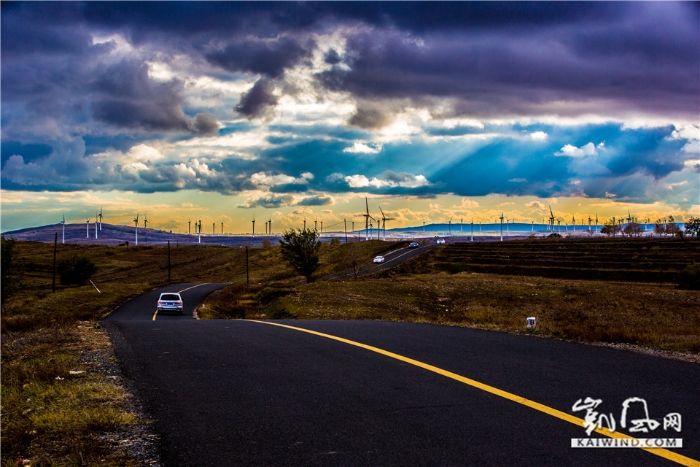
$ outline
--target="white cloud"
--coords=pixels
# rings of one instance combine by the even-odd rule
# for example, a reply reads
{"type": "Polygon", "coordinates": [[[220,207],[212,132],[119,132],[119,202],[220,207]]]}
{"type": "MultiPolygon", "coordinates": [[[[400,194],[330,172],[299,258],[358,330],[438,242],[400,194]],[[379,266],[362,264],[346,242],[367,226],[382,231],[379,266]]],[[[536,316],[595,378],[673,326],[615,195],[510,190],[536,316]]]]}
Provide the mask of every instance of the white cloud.
{"type": "Polygon", "coordinates": [[[526,203],[525,205],[526,207],[533,210],[538,209],[538,210],[545,209],[545,205],[542,203],[538,201],[533,201],[529,203],[526,203]]]}
{"type": "Polygon", "coordinates": [[[520,183],[527,182],[527,179],[523,178],[512,178],[514,179],[510,179],[507,181],[514,183],[520,183]]]}
{"type": "Polygon", "coordinates": [[[442,120],[442,124],[445,128],[452,129],[459,127],[472,127],[482,129],[484,128],[484,124],[480,121],[475,119],[463,118],[450,118],[442,120]]]}
{"type": "Polygon", "coordinates": [[[125,156],[128,160],[135,162],[141,162],[145,163],[152,162],[165,158],[161,152],[154,148],[145,144],[139,144],[129,149],[125,156]]]}
{"type": "Polygon", "coordinates": [[[261,186],[270,186],[292,184],[306,184],[315,177],[309,172],[302,173],[300,177],[298,178],[283,174],[274,175],[270,175],[263,172],[259,172],[251,175],[251,181],[255,184],[261,186]]]}
{"type": "Polygon", "coordinates": [[[479,205],[480,204],[476,201],[466,198],[462,198],[461,201],[460,208],[469,208],[478,207],[479,205]]]}
{"type": "Polygon", "coordinates": [[[374,177],[370,180],[366,175],[356,174],[355,175],[343,177],[351,188],[363,188],[370,187],[379,188],[392,187],[415,188],[425,186],[429,186],[430,182],[422,175],[399,174],[389,178],[384,178],[374,177]]]}
{"type": "Polygon", "coordinates": [[[574,146],[570,144],[567,144],[558,152],[554,154],[557,156],[582,157],[587,156],[593,156],[597,155],[597,149],[595,145],[590,141],[589,143],[579,148],[574,146]]]}
{"type": "Polygon", "coordinates": [[[549,135],[545,132],[541,131],[537,131],[530,134],[531,139],[538,141],[543,141],[547,140],[548,136],[549,135]]]}
{"type": "Polygon", "coordinates": [[[685,140],[687,141],[682,150],[684,152],[694,154],[700,154],[700,127],[688,124],[689,125],[678,125],[668,138],[671,140],[685,140]]]}
{"type": "Polygon", "coordinates": [[[682,186],[687,184],[689,182],[685,181],[680,181],[682,182],[671,183],[666,185],[666,187],[668,190],[672,190],[676,187],[682,186]]]}
{"type": "Polygon", "coordinates": [[[370,154],[377,154],[382,151],[383,145],[379,143],[369,143],[355,142],[352,147],[344,148],[343,152],[351,153],[370,154]]]}
{"type": "Polygon", "coordinates": [[[700,169],[700,159],[694,159],[692,160],[687,160],[684,162],[684,166],[693,169],[700,169]]]}
{"type": "Polygon", "coordinates": [[[617,196],[616,194],[612,193],[606,191],[605,196],[607,198],[613,198],[617,196]]]}

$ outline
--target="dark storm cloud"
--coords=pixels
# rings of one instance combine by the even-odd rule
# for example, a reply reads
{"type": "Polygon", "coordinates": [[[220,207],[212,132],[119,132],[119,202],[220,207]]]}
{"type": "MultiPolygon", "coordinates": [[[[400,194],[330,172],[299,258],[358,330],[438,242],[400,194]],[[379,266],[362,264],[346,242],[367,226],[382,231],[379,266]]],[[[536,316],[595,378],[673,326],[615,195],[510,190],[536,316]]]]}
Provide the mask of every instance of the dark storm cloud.
{"type": "Polygon", "coordinates": [[[328,205],[333,203],[333,198],[323,195],[317,195],[309,197],[303,199],[296,204],[299,206],[321,206],[328,205]]]}
{"type": "Polygon", "coordinates": [[[185,131],[189,129],[188,121],[182,109],[182,99],[179,93],[182,83],[177,81],[163,82],[155,82],[149,78],[147,65],[133,60],[126,60],[97,71],[98,75],[92,87],[95,93],[95,101],[92,106],[95,117],[107,123],[126,128],[143,128],[147,130],[164,131],[162,130],[185,131]]]}
{"type": "Polygon", "coordinates": [[[341,58],[337,51],[335,49],[331,49],[324,55],[324,59],[325,63],[332,65],[336,65],[340,63],[341,62],[341,58]]]}
{"type": "Polygon", "coordinates": [[[253,208],[259,207],[268,208],[279,208],[283,206],[290,206],[294,198],[290,195],[270,195],[262,197],[249,201],[248,203],[238,206],[238,208],[248,209],[253,208]]]}
{"type": "Polygon", "coordinates": [[[195,133],[205,135],[212,135],[217,134],[220,126],[219,122],[215,115],[208,113],[198,113],[192,123],[192,129],[195,133]]]}
{"type": "Polygon", "coordinates": [[[230,44],[222,50],[205,54],[206,59],[211,63],[233,72],[248,72],[262,74],[271,78],[277,78],[281,76],[286,68],[291,68],[303,59],[308,57],[315,46],[314,42],[310,40],[301,41],[290,37],[284,37],[274,41],[243,41],[230,44]]]}
{"type": "MultiPolygon", "coordinates": [[[[690,4],[642,5],[615,4],[614,8],[625,15],[603,16],[594,26],[587,20],[571,20],[551,28],[545,20],[540,28],[499,26],[437,32],[421,27],[421,35],[412,35],[410,30],[392,29],[361,31],[349,36],[345,67],[335,66],[317,77],[329,89],[347,91],[364,99],[439,97],[458,99],[457,113],[485,116],[561,113],[576,115],[583,112],[576,103],[598,99],[610,101],[611,109],[597,109],[602,111],[632,108],[649,112],[660,112],[675,116],[680,112],[686,116],[697,114],[700,92],[697,65],[700,60],[699,9],[690,4]],[[556,106],[556,102],[570,102],[567,107],[556,106]]],[[[549,7],[567,11],[567,5],[560,3],[549,7]]]]}
{"type": "Polygon", "coordinates": [[[386,110],[376,107],[372,108],[360,107],[352,116],[349,121],[350,124],[364,129],[372,129],[381,128],[389,124],[393,121],[393,117],[386,110]]]}
{"type": "Polygon", "coordinates": [[[259,117],[265,114],[269,107],[274,107],[278,102],[278,97],[272,94],[273,86],[269,80],[265,79],[260,79],[255,84],[251,90],[242,95],[240,102],[235,108],[236,111],[248,117],[259,117]]]}

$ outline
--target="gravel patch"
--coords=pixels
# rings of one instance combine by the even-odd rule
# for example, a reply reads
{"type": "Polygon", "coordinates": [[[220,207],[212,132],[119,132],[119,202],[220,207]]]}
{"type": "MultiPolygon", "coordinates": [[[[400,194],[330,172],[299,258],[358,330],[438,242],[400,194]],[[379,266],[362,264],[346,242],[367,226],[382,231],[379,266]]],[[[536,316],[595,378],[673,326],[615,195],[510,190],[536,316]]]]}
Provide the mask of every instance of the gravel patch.
{"type": "MultiPolygon", "coordinates": [[[[152,422],[146,414],[143,405],[137,396],[137,392],[132,382],[124,377],[117,362],[113,347],[106,341],[105,344],[96,346],[90,350],[84,350],[79,353],[79,362],[87,367],[85,373],[103,376],[109,383],[119,386],[130,396],[124,400],[123,410],[136,414],[137,418],[137,423],[125,427],[117,431],[102,435],[101,439],[109,443],[115,451],[134,459],[139,465],[153,467],[160,467],[161,463],[158,448],[159,437],[153,431],[152,422]]],[[[107,334],[101,329],[99,333],[90,333],[100,335],[99,339],[107,340],[107,334]]]]}

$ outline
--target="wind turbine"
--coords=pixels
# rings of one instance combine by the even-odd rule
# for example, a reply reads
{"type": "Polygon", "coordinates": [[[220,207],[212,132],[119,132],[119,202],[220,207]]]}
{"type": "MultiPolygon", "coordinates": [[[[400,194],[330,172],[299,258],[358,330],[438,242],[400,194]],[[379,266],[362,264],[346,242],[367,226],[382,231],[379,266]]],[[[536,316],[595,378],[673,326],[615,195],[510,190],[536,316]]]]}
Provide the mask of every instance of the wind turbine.
{"type": "Polygon", "coordinates": [[[381,218],[382,224],[382,228],[384,236],[384,241],[386,241],[386,237],[385,222],[388,220],[395,220],[395,218],[386,218],[380,206],[379,208],[382,215],[382,220],[381,218]]]}
{"type": "Polygon", "coordinates": [[[224,224],[225,223],[221,222],[222,230],[222,236],[224,233],[224,224]]]}
{"type": "Polygon", "coordinates": [[[97,241],[98,237],[98,220],[99,216],[100,215],[96,214],[95,227],[95,238],[97,241]]]}
{"type": "Polygon", "coordinates": [[[62,225],[62,244],[65,244],[65,225],[66,223],[65,218],[65,214],[63,214],[63,218],[61,223],[62,225]]]}
{"type": "Polygon", "coordinates": [[[549,220],[552,233],[554,230],[554,224],[555,218],[551,209],[551,205],[549,206],[550,212],[550,216],[549,220]]]}
{"type": "Polygon", "coordinates": [[[253,215],[252,224],[252,235],[254,238],[255,234],[255,218],[253,215]]]}
{"type": "Polygon", "coordinates": [[[448,236],[451,236],[451,222],[453,218],[452,216],[448,222],[448,236]]]}
{"type": "Polygon", "coordinates": [[[214,236],[215,232],[215,222],[213,222],[212,227],[212,233],[214,236]]]}
{"type": "Polygon", "coordinates": [[[147,227],[147,223],[148,223],[147,219],[147,215],[145,213],[144,218],[144,229],[148,228],[147,227]]]}
{"type": "Polygon", "coordinates": [[[99,228],[100,232],[102,229],[103,217],[103,213],[102,206],[99,215],[99,228]]]}
{"type": "Polygon", "coordinates": [[[500,241],[503,241],[503,234],[502,230],[504,217],[502,212],[501,216],[500,217],[500,241]]]}
{"type": "Polygon", "coordinates": [[[137,212],[137,215],[135,219],[133,220],[135,224],[135,246],[138,246],[138,229],[139,215],[137,212]]]}
{"type": "Polygon", "coordinates": [[[86,219],[86,238],[89,238],[89,227],[90,219],[88,216],[86,219]]]}
{"type": "Polygon", "coordinates": [[[368,201],[366,196],[366,213],[362,215],[365,217],[366,227],[365,232],[366,230],[366,241],[368,238],[368,231],[370,223],[371,215],[369,214],[368,205],[368,201]]]}
{"type": "Polygon", "coordinates": [[[269,230],[269,233],[271,236],[272,232],[272,227],[271,229],[272,222],[271,217],[268,222],[269,228],[268,226],[269,230]]]}
{"type": "Polygon", "coordinates": [[[188,219],[188,234],[192,233],[191,232],[191,219],[188,219]]]}

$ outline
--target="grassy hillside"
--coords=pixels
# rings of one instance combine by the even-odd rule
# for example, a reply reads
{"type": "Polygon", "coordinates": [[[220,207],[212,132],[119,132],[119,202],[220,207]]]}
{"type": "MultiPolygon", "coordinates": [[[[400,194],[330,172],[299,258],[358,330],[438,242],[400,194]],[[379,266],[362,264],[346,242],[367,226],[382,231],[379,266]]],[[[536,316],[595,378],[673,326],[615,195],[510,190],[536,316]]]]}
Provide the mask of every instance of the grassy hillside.
{"type": "MultiPolygon", "coordinates": [[[[494,329],[591,342],[625,343],[667,350],[700,353],[700,291],[679,290],[673,282],[684,266],[698,259],[700,241],[617,241],[529,241],[447,245],[427,252],[391,270],[370,276],[343,275],[344,279],[326,280],[322,279],[355,266],[359,271],[371,264],[372,257],[406,244],[377,241],[345,244],[323,244],[315,282],[308,283],[282,261],[279,246],[248,248],[246,272],[246,248],[195,245],[170,248],[170,281],[229,282],[233,285],[210,296],[200,318],[229,318],[380,319],[438,323],[494,329]],[[525,330],[525,317],[535,316],[539,324],[535,330],[525,330]]],[[[58,284],[52,293],[53,244],[17,241],[21,288],[2,305],[2,461],[5,466],[27,457],[36,465],[137,465],[142,462],[109,442],[131,426],[146,423],[133,411],[129,394],[102,372],[94,370],[96,361],[114,365],[107,340],[96,320],[133,296],[168,282],[168,249],[162,246],[118,247],[59,244],[57,261],[85,256],[98,267],[92,285],[68,286],[58,284]]]]}

